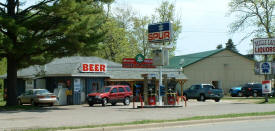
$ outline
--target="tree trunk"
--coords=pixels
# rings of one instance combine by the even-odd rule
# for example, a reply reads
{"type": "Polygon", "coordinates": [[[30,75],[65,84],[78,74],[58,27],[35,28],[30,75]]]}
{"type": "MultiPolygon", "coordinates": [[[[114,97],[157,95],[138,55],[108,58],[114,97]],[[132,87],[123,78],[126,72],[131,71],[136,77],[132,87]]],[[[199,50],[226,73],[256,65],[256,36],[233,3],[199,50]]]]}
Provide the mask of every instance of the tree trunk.
{"type": "Polygon", "coordinates": [[[13,106],[17,105],[17,90],[16,92],[17,84],[17,62],[15,58],[16,57],[10,56],[8,57],[7,58],[7,101],[6,106],[13,106]]]}

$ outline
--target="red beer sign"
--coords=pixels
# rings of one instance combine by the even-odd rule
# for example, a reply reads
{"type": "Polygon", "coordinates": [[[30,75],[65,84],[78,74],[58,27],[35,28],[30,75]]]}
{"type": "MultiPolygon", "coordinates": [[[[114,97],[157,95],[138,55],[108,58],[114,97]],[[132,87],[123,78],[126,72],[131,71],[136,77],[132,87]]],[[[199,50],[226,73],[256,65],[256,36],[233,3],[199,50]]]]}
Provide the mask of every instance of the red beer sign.
{"type": "Polygon", "coordinates": [[[107,65],[106,64],[102,64],[88,63],[83,63],[82,62],[80,71],[83,72],[106,72],[107,70],[107,65]]]}

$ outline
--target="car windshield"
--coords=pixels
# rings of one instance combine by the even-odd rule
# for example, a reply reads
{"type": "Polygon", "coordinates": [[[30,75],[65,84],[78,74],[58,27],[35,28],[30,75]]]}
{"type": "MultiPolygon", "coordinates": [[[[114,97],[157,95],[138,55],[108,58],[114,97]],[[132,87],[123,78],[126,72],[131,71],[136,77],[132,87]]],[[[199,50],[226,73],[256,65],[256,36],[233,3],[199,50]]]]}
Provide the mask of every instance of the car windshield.
{"type": "Polygon", "coordinates": [[[199,89],[200,87],[200,85],[193,85],[190,87],[190,91],[191,90],[199,89]]]}
{"type": "Polygon", "coordinates": [[[255,84],[254,87],[257,88],[262,88],[262,84],[255,84]]]}
{"type": "Polygon", "coordinates": [[[48,94],[50,92],[47,90],[37,90],[36,89],[35,94],[48,94]]]}
{"type": "Polygon", "coordinates": [[[102,91],[100,92],[102,93],[106,93],[110,91],[110,87],[104,87],[102,91]]]}

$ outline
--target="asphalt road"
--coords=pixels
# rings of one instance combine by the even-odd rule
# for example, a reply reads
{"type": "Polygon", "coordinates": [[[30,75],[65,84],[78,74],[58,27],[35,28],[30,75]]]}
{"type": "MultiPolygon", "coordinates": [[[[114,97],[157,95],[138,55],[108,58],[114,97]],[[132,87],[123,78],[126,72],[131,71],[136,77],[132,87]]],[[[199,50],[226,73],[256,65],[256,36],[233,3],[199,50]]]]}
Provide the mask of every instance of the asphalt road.
{"type": "Polygon", "coordinates": [[[159,128],[138,130],[127,130],[130,131],[172,131],[262,131],[274,131],[275,129],[275,118],[271,119],[255,120],[240,121],[224,122],[213,123],[207,124],[198,124],[186,126],[182,126],[165,128],[159,128]]]}
{"type": "Polygon", "coordinates": [[[118,104],[117,106],[113,106],[101,107],[99,104],[94,107],[89,107],[87,104],[83,105],[61,106],[47,107],[41,110],[23,111],[0,111],[0,130],[11,129],[36,128],[58,127],[71,126],[95,125],[100,124],[115,123],[135,121],[142,120],[156,120],[173,119],[190,117],[197,116],[215,115],[224,114],[235,113],[258,112],[264,112],[275,111],[275,104],[250,104],[241,102],[231,101],[222,101],[217,103],[211,100],[205,102],[189,101],[187,107],[175,108],[141,109],[132,109],[132,105],[127,106],[123,106],[123,104],[118,104]]]}

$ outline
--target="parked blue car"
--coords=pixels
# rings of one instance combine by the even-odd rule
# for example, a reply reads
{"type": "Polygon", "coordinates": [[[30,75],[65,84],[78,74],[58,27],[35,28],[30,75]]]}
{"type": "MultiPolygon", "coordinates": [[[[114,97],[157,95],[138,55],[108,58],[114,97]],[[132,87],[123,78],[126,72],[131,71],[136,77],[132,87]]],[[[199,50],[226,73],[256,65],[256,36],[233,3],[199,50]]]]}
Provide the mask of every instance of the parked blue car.
{"type": "Polygon", "coordinates": [[[230,88],[229,93],[232,97],[242,97],[243,95],[242,90],[241,92],[242,86],[237,86],[235,87],[230,88]]]}

